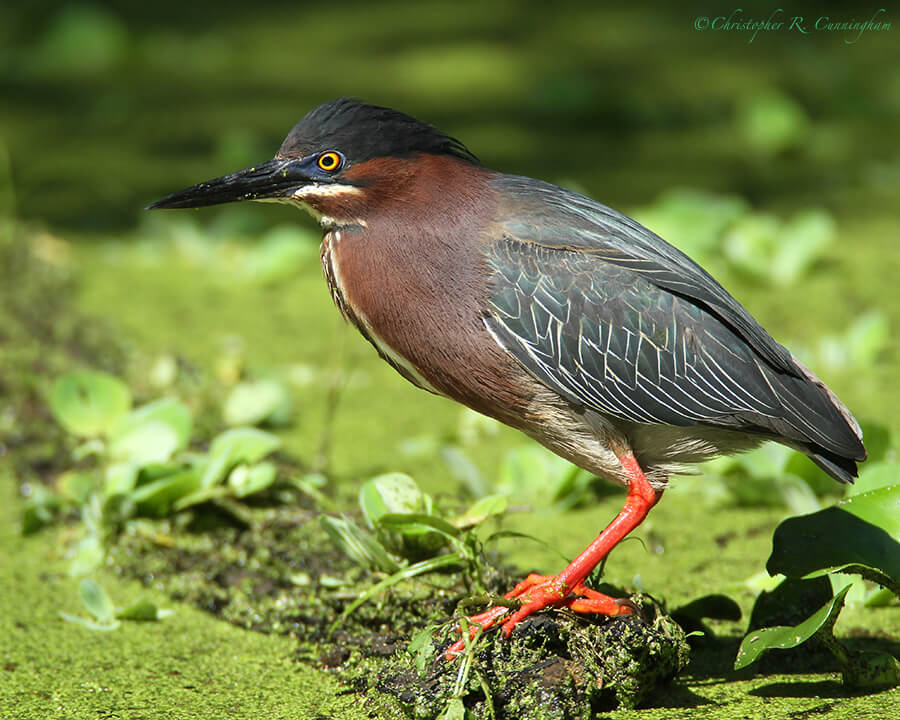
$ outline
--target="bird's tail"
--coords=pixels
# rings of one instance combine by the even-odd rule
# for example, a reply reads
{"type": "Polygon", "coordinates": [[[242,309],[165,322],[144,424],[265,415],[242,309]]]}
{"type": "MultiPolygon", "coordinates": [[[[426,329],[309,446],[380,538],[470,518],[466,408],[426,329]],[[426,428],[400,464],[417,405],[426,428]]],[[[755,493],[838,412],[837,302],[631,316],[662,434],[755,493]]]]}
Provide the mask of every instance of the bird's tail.
{"type": "Polygon", "coordinates": [[[809,382],[817,388],[827,401],[828,416],[819,428],[820,432],[815,434],[808,443],[803,443],[801,449],[821,468],[838,481],[851,484],[858,475],[857,463],[866,460],[866,451],[862,441],[863,433],[858,423],[849,410],[826,384],[794,357],[794,362],[809,382]]]}

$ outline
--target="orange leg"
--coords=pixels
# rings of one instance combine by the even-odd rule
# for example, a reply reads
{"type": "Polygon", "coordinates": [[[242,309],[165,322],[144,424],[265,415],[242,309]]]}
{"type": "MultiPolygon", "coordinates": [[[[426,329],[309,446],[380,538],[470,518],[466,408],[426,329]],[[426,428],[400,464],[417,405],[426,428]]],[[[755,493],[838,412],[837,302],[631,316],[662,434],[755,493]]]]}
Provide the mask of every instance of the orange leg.
{"type": "MultiPolygon", "coordinates": [[[[629,477],[628,494],[623,508],[616,517],[584,551],[557,576],[543,576],[531,574],[504,596],[508,599],[517,599],[523,603],[502,625],[503,634],[508,637],[517,623],[532,614],[548,606],[567,607],[576,612],[601,614],[613,616],[633,613],[631,604],[586,588],[583,582],[593,570],[623,538],[640,524],[662,495],[662,490],[654,490],[633,455],[629,453],[620,459],[629,477]]],[[[471,638],[480,630],[487,630],[497,625],[510,611],[506,606],[496,606],[469,618],[471,638]]],[[[463,652],[466,643],[462,638],[447,649],[445,656],[448,660],[463,652]]]]}

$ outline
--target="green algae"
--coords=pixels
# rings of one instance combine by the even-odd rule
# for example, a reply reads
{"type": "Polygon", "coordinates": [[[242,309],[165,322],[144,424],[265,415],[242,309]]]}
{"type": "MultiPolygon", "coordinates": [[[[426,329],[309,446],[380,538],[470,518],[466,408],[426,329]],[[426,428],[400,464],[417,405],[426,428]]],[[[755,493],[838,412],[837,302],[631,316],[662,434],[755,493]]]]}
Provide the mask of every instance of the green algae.
{"type": "Polygon", "coordinates": [[[294,661],[295,645],[290,639],[247,632],[133,582],[123,583],[107,572],[99,578],[118,604],[125,605],[148,594],[157,605],[175,609],[175,613],[160,623],[125,623],[115,632],[97,633],[66,623],[57,611],[82,612],[77,595],[78,580],[68,578],[64,555],[66,528],[60,528],[24,539],[18,533],[11,475],[0,470],[0,544],[5,559],[0,564],[0,627],[3,655],[0,671],[0,716],[20,720],[40,720],[59,717],[77,720],[116,716],[148,719],[180,717],[288,718],[307,719],[316,715],[353,719],[370,717],[368,712],[340,693],[340,684],[327,673],[294,661]]]}
{"type": "Polygon", "coordinates": [[[478,638],[468,654],[448,663],[441,651],[457,637],[455,629],[445,630],[433,644],[436,649],[433,661],[419,674],[409,656],[401,655],[379,673],[378,687],[396,697],[408,716],[420,720],[434,720],[458,697],[474,718],[539,718],[544,719],[591,718],[598,711],[619,707],[633,708],[671,681],[687,663],[688,649],[683,631],[648,596],[634,595],[630,598],[641,614],[591,622],[564,612],[540,614],[520,623],[508,639],[496,632],[478,638]],[[466,683],[459,683],[459,664],[469,662],[466,683]]]}

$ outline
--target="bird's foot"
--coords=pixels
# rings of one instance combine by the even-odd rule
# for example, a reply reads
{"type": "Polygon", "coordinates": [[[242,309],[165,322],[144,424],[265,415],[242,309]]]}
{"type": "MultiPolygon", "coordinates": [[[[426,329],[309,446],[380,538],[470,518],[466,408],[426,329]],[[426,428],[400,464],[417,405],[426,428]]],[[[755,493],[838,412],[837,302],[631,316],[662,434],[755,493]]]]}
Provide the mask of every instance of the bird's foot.
{"type": "MultiPolygon", "coordinates": [[[[565,607],[575,612],[600,614],[612,617],[625,614],[634,614],[637,610],[630,601],[616,599],[593,590],[580,583],[570,586],[558,576],[546,576],[531,574],[504,596],[510,600],[518,600],[521,604],[514,610],[505,606],[497,606],[467,619],[469,641],[477,634],[495,627],[511,612],[513,613],[502,623],[503,636],[508,637],[516,625],[527,617],[547,607],[565,607]]],[[[462,638],[446,649],[445,658],[451,660],[465,650],[466,639],[462,638]]]]}

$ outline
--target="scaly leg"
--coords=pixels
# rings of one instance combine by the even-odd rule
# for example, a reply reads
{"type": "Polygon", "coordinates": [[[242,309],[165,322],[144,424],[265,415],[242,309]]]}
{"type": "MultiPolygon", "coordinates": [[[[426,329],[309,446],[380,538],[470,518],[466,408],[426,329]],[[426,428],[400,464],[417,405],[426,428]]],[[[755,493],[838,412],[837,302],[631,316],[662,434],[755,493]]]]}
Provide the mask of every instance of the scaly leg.
{"type": "MultiPolygon", "coordinates": [[[[631,604],[594,591],[584,586],[584,581],[593,570],[623,538],[640,524],[662,495],[662,490],[655,490],[648,481],[633,454],[629,453],[620,459],[629,477],[628,494],[623,508],[616,517],[584,551],[557,576],[543,576],[531,574],[504,596],[508,599],[517,599],[523,603],[502,625],[503,636],[509,636],[516,624],[532,614],[548,606],[567,607],[576,612],[593,613],[614,616],[633,613],[631,604]]],[[[484,631],[496,626],[511,610],[498,605],[468,619],[471,638],[480,630],[484,631]]],[[[464,651],[465,641],[461,639],[447,649],[445,657],[449,660],[464,651]]]]}

